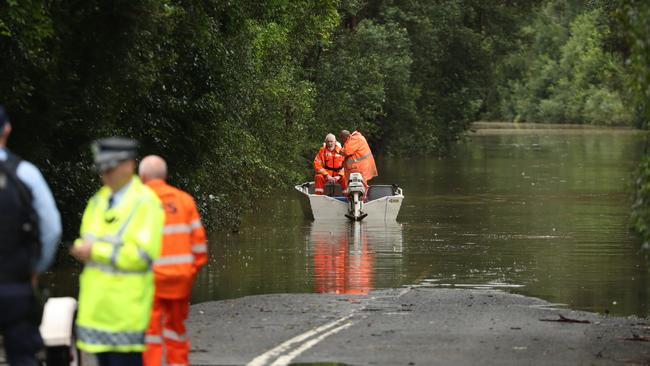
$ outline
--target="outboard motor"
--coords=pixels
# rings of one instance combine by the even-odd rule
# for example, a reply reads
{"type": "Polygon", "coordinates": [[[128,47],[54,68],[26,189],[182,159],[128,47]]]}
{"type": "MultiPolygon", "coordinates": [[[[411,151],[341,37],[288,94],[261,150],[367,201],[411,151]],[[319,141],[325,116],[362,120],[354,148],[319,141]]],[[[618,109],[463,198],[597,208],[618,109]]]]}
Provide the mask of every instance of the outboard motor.
{"type": "Polygon", "coordinates": [[[368,215],[362,211],[363,207],[363,202],[362,200],[365,193],[365,186],[363,182],[363,176],[359,173],[353,173],[349,175],[348,186],[348,199],[349,205],[348,214],[344,215],[353,221],[360,221],[368,215]]]}

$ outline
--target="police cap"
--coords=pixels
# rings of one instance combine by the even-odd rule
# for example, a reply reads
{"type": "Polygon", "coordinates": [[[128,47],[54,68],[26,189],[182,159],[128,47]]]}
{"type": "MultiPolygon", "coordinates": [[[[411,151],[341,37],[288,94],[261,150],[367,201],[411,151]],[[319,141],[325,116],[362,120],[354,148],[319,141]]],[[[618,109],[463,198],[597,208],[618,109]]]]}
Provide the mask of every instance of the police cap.
{"type": "Polygon", "coordinates": [[[94,141],[91,146],[94,158],[95,167],[98,171],[102,172],[115,167],[122,161],[135,159],[137,155],[138,143],[137,141],[131,139],[119,137],[111,137],[94,141]]]}

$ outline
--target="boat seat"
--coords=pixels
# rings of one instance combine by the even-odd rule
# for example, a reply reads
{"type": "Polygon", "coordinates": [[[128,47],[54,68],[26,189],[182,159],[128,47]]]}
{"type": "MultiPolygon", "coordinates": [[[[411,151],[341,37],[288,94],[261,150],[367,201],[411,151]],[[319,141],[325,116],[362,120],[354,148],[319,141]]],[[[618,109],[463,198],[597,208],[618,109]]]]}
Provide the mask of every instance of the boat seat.
{"type": "MultiPolygon", "coordinates": [[[[334,197],[338,197],[343,196],[342,189],[340,185],[336,183],[327,183],[324,188],[324,194],[328,196],[334,197]]],[[[314,194],[314,186],[313,182],[309,182],[308,193],[310,194],[314,194]]]]}
{"type": "Polygon", "coordinates": [[[340,185],[336,183],[332,184],[333,183],[327,183],[324,188],[324,194],[328,196],[342,196],[342,189],[340,185]]]}
{"type": "Polygon", "coordinates": [[[372,201],[378,199],[389,196],[395,195],[395,188],[391,185],[370,185],[368,191],[368,193],[366,198],[366,202],[372,201]]]}

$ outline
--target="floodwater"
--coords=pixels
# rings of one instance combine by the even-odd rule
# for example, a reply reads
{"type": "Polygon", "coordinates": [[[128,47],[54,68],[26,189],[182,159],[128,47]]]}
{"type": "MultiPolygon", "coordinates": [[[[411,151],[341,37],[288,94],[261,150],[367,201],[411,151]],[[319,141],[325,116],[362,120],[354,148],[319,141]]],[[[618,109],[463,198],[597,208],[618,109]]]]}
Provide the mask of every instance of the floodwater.
{"type": "MultiPolygon", "coordinates": [[[[633,130],[545,128],[534,129],[479,129],[458,143],[449,157],[406,160],[378,159],[379,176],[373,183],[399,184],[404,190],[405,199],[397,222],[382,224],[335,222],[313,222],[303,216],[296,191],[287,189],[264,201],[244,218],[240,233],[235,234],[215,233],[209,235],[209,262],[197,276],[192,297],[193,303],[267,293],[324,293],[363,294],[373,289],[413,286],[498,288],[523,295],[538,297],[569,308],[622,315],[648,316],[650,312],[650,253],[641,249],[641,243],[628,229],[630,201],[634,172],[644,147],[644,133],[633,130]]],[[[75,293],[77,271],[69,265],[60,265],[44,279],[56,296],[75,293]]]]}
{"type": "Polygon", "coordinates": [[[650,281],[648,252],[642,250],[639,240],[628,231],[630,200],[634,170],[643,150],[644,135],[637,131],[604,129],[481,129],[466,136],[449,157],[406,160],[378,159],[379,176],[373,183],[398,183],[404,190],[405,200],[397,222],[384,224],[314,222],[304,218],[295,191],[282,191],[246,216],[239,234],[210,234],[210,261],[197,277],[192,300],[198,302],[257,294],[301,292],[363,294],[373,289],[390,288],[410,285],[450,287],[489,287],[540,298],[569,308],[624,315],[648,316],[650,281]]]}

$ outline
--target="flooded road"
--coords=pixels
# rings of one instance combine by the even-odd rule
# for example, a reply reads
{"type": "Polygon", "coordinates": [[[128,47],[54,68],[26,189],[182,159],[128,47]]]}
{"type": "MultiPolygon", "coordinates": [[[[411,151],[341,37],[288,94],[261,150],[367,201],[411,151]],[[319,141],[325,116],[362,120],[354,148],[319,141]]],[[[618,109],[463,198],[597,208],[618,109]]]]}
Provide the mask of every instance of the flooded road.
{"type": "Polygon", "coordinates": [[[481,130],[467,136],[450,157],[408,160],[379,159],[379,175],[374,183],[397,183],[404,188],[405,200],[397,223],[382,225],[313,222],[304,219],[295,192],[281,192],[247,215],[239,234],[214,234],[210,236],[210,262],[198,276],[192,300],[196,302],[270,293],[336,293],[363,294],[372,289],[394,288],[413,284],[437,287],[494,287],[566,305],[570,308],[604,313],[649,315],[648,253],[640,251],[640,243],[627,229],[633,171],[643,149],[643,135],[629,130],[504,129],[500,130],[481,130]]]}

